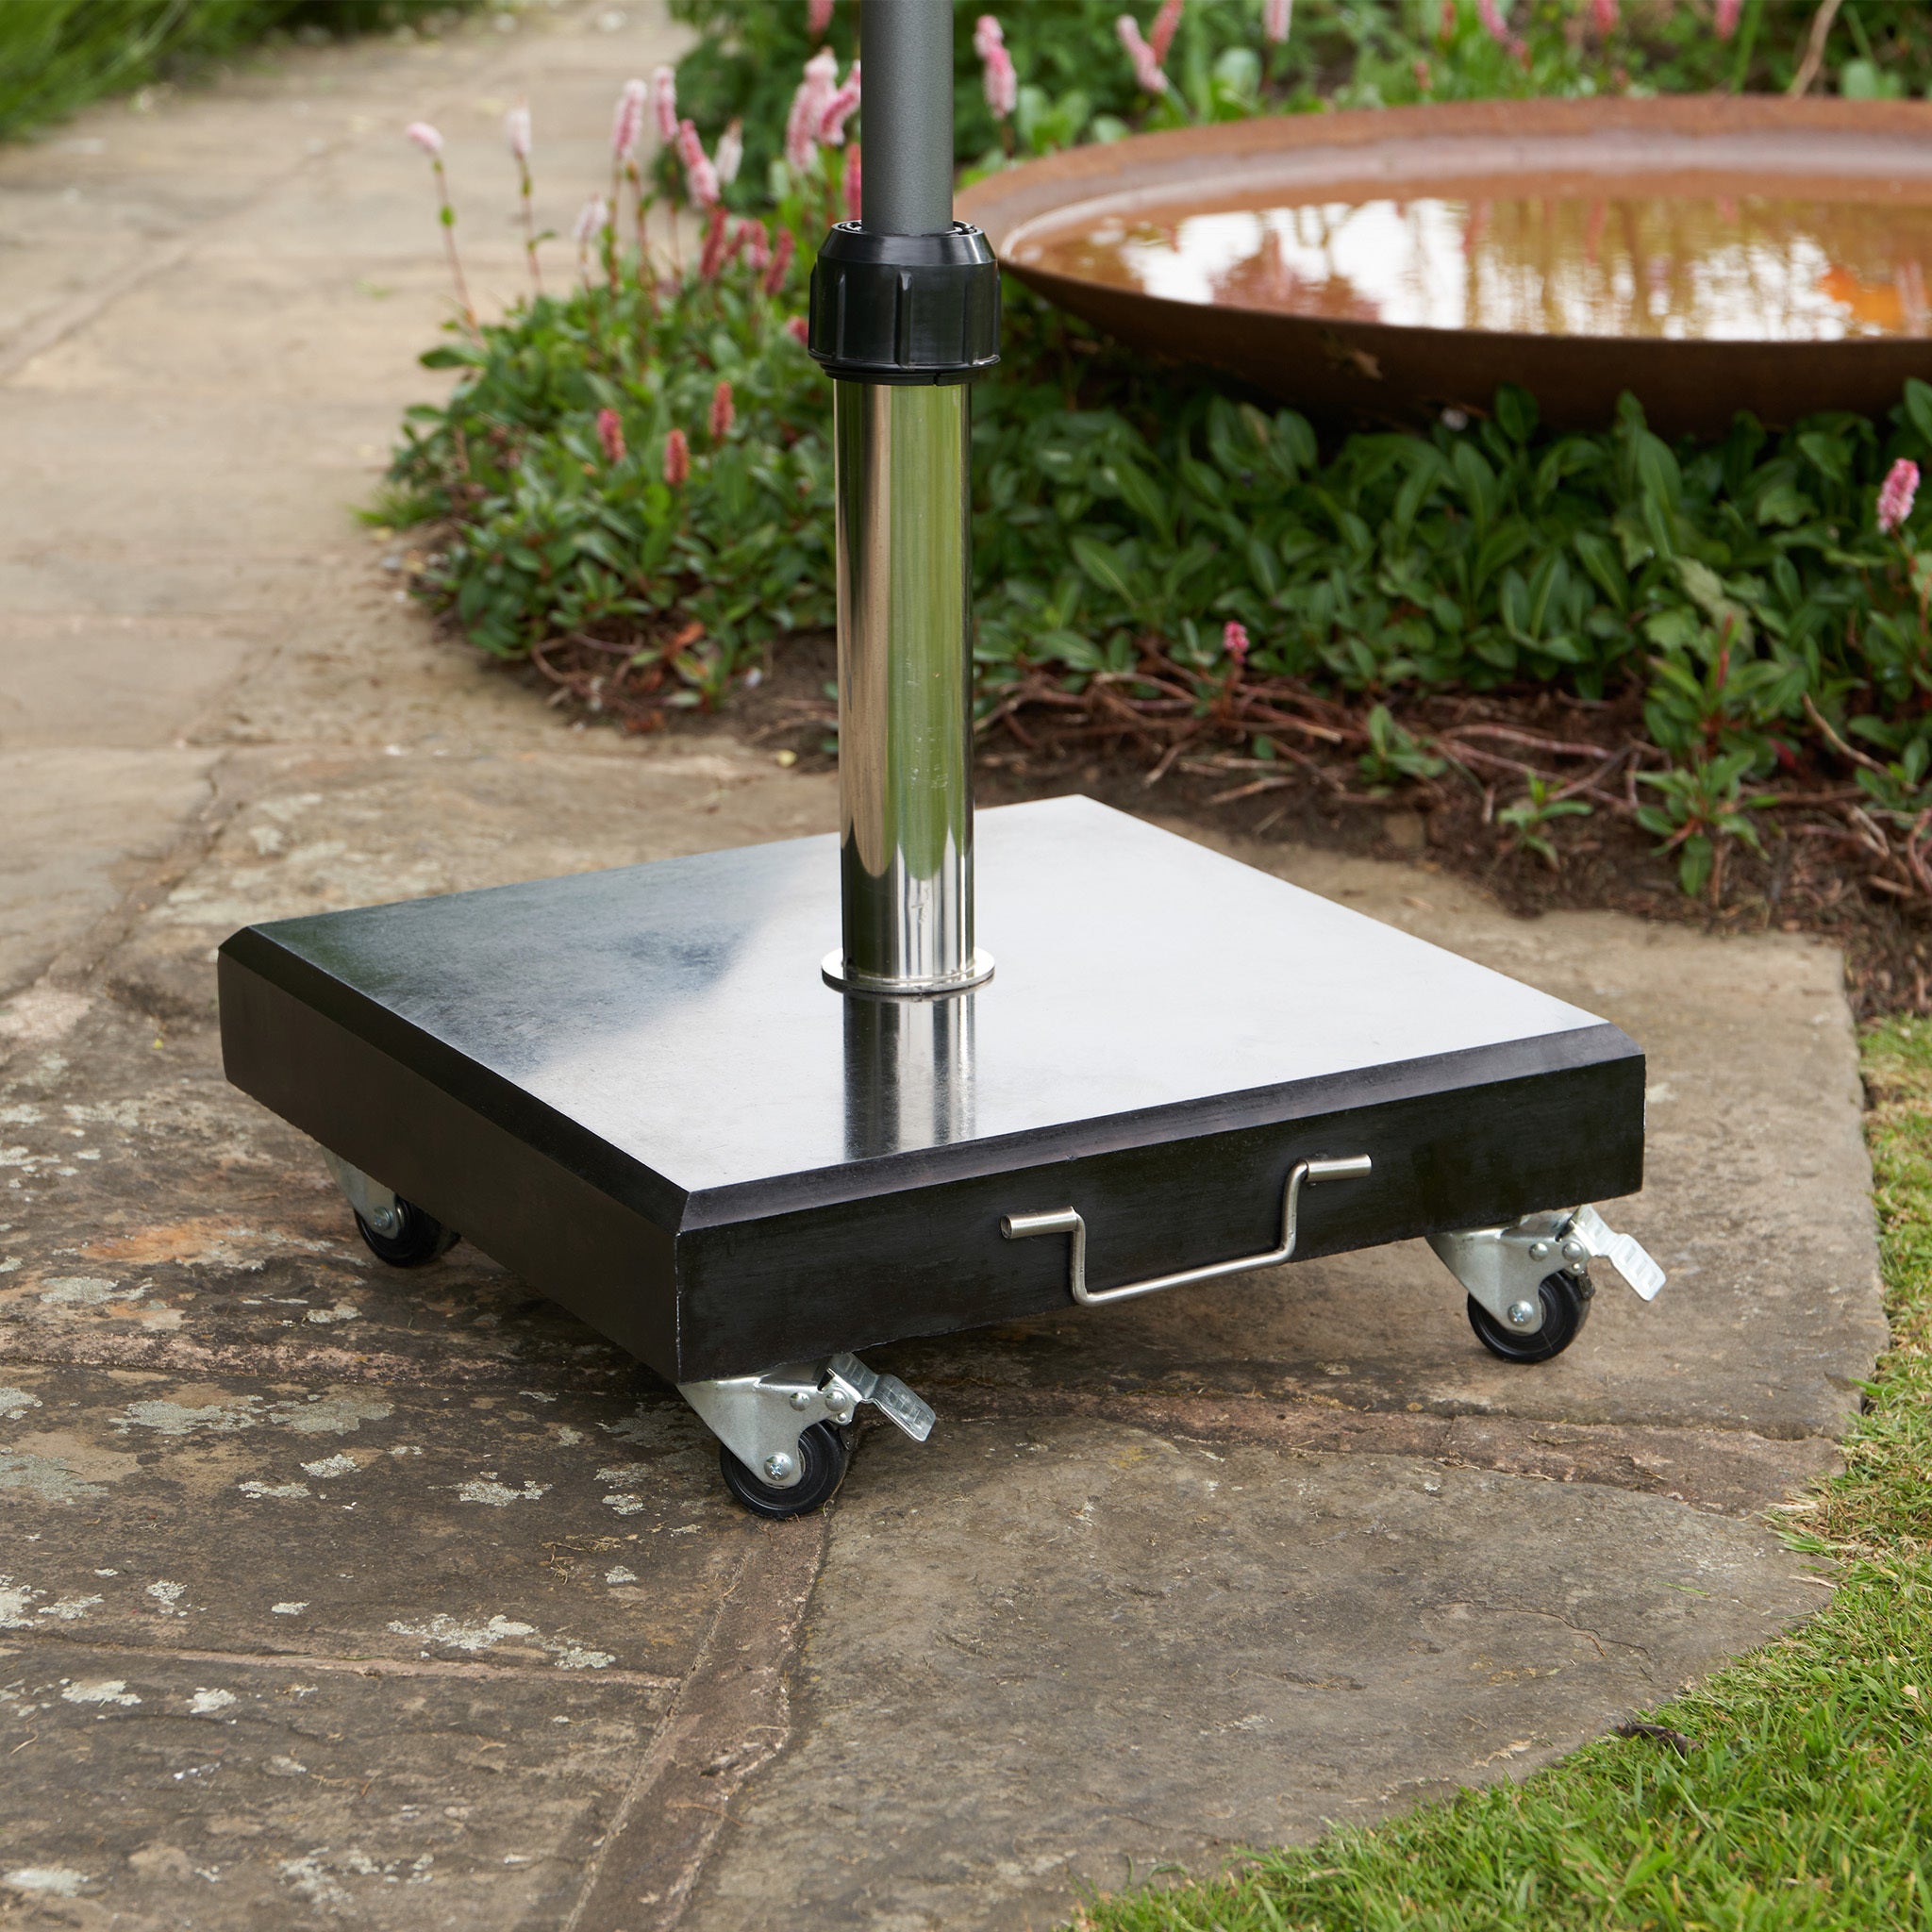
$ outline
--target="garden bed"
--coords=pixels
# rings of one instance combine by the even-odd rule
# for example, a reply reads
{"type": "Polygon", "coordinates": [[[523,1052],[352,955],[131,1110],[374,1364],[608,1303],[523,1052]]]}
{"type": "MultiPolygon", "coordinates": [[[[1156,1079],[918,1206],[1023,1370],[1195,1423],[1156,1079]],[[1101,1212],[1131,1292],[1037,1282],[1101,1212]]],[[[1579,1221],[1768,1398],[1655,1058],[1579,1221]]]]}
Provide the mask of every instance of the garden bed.
{"type": "MultiPolygon", "coordinates": [[[[1597,904],[1724,924],[1826,931],[1849,945],[1868,1008],[1926,1001],[1932,848],[1932,517],[1914,494],[1932,448],[1932,387],[1914,381],[1886,420],[1830,414],[1772,435],[1744,416],[1720,440],[1665,441],[1630,398],[1600,434],[1552,434],[1520,389],[1418,432],[1319,437],[1304,419],[1195,372],[1156,368],[1010,289],[1002,369],[977,391],[974,444],[975,705],[988,788],[1021,792],[1080,783],[1272,829],[1374,845],[1389,824],[1424,827],[1428,860],[1476,874],[1520,907],[1597,904]]],[[[426,526],[418,589],[458,635],[529,674],[563,708],[634,732],[724,714],[757,741],[808,760],[833,752],[825,633],[833,612],[828,388],[799,341],[815,239],[859,195],[858,87],[837,58],[846,10],[831,8],[831,36],[791,97],[787,150],[748,186],[756,130],[706,144],[665,74],[625,92],[608,188],[578,218],[575,274],[491,324],[465,315],[429,360],[463,371],[448,405],[413,412],[379,515],[426,526]],[[641,135],[654,110],[671,160],[646,170],[641,135]]],[[[1302,43],[1231,59],[1257,24],[1245,7],[1163,8],[1177,84],[1139,103],[1148,122],[1291,107],[1302,43]]],[[[1090,116],[1024,114],[1021,50],[1043,72],[1074,8],[1024,15],[1025,42],[962,44],[962,67],[1014,147],[1109,130],[1090,116]]],[[[1498,42],[1479,8],[1438,48],[1445,74],[1491,77],[1498,42]]],[[[1630,28],[1564,58],[1613,53],[1690,58],[1683,33],[1654,45],[1630,28]]],[[[806,17],[731,13],[745,46],[802,37],[806,17]]],[[[730,61],[714,38],[686,64],[714,94],[730,61]]],[[[509,131],[528,206],[527,129],[509,131]]]]}

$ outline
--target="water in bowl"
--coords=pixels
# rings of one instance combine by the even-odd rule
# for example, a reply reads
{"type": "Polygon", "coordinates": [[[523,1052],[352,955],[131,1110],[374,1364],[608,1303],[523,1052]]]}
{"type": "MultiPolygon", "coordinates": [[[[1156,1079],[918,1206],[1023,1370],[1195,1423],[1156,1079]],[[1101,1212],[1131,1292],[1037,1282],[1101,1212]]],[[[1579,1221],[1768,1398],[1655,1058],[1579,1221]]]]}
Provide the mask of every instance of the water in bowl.
{"type": "Polygon", "coordinates": [[[1048,217],[1012,238],[1014,263],[1174,300],[1410,326],[1553,335],[1793,341],[1930,335],[1926,263],[1932,263],[1932,205],[1878,182],[1871,198],[1825,200],[1674,192],[1524,196],[1519,192],[1254,206],[1203,205],[1085,221],[1048,217]]]}

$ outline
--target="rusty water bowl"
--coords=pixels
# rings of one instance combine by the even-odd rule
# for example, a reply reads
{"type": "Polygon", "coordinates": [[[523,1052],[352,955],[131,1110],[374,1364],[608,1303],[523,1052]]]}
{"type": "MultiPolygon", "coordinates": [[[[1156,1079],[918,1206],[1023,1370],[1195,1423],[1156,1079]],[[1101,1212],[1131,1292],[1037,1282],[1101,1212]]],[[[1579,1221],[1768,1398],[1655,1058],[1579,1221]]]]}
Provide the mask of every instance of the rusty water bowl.
{"type": "Polygon", "coordinates": [[[1322,418],[1413,422],[1448,407],[1484,410],[1506,381],[1533,391],[1549,423],[1601,427],[1629,389],[1662,430],[1721,432],[1740,409],[1776,425],[1830,408],[1880,414],[1897,402],[1907,376],[1932,376],[1932,104],[1679,95],[1651,100],[1493,102],[1257,119],[1088,145],[991,175],[960,197],[959,215],[984,228],[1005,267],[1046,298],[1140,350],[1217,369],[1322,418]]]}

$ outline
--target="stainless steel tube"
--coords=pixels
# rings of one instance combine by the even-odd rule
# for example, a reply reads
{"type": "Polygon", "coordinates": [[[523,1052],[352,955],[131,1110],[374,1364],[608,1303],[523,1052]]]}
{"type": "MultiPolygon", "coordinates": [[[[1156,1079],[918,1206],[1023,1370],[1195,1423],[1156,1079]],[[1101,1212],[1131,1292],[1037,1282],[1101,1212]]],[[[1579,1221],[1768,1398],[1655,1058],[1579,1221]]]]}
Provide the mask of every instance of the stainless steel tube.
{"type": "Polygon", "coordinates": [[[832,984],[860,992],[926,995],[960,991],[989,977],[992,963],[975,952],[974,925],[969,527],[970,375],[995,356],[998,284],[977,231],[958,230],[952,219],[953,7],[950,0],[861,0],[860,33],[864,72],[865,201],[857,235],[834,231],[814,275],[812,350],[834,375],[841,849],[841,950],[824,964],[832,984]],[[973,308],[974,275],[989,278],[990,306],[973,308]]]}
{"type": "Polygon", "coordinates": [[[972,717],[970,686],[968,485],[970,390],[967,384],[891,386],[842,381],[835,385],[839,687],[841,833],[842,965],[828,976],[860,991],[918,993],[961,989],[986,978],[991,964],[975,954],[973,902],[972,717]]]}
{"type": "Polygon", "coordinates": [[[868,231],[904,235],[930,234],[950,229],[953,220],[953,14],[951,0],[861,0],[859,25],[864,84],[864,203],[861,225],[868,231]]]}

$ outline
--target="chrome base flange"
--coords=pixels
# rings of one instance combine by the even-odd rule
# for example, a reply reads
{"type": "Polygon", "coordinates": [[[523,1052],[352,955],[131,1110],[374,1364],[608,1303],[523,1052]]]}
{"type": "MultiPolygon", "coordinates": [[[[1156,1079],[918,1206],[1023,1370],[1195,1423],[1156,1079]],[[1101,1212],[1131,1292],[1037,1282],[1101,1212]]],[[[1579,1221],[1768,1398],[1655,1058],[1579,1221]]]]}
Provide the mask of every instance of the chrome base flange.
{"type": "Polygon", "coordinates": [[[822,976],[829,987],[842,992],[878,998],[929,1000],[967,991],[986,983],[993,975],[995,961],[991,954],[975,948],[965,972],[943,979],[919,980],[884,980],[848,971],[843,952],[837,949],[825,955],[821,963],[822,976]]]}

